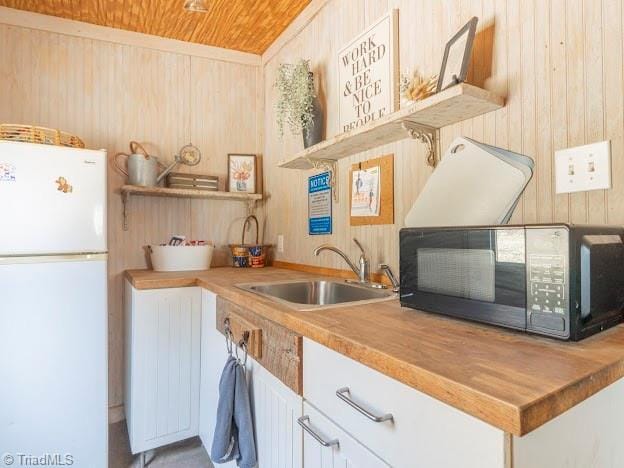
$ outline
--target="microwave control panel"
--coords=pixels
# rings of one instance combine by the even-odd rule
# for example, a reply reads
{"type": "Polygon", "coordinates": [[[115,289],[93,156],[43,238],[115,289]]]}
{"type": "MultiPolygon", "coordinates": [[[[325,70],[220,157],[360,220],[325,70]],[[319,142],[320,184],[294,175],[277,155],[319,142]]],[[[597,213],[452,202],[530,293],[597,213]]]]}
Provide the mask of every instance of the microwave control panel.
{"type": "Polygon", "coordinates": [[[525,230],[526,242],[526,262],[527,328],[560,336],[569,336],[569,267],[568,263],[569,241],[568,230],[564,228],[554,227],[552,228],[529,228],[525,230]]]}

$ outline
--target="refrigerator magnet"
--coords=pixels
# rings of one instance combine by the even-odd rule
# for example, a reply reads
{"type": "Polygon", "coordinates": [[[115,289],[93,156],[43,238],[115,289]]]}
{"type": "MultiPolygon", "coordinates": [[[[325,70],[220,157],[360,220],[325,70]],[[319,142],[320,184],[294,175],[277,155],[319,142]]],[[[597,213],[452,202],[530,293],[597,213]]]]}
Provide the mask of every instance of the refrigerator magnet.
{"type": "Polygon", "coordinates": [[[57,185],[57,189],[58,191],[62,191],[64,193],[69,193],[73,192],[73,186],[69,184],[66,178],[61,176],[55,182],[57,185]]]}
{"type": "Polygon", "coordinates": [[[0,162],[0,182],[14,182],[16,179],[16,169],[14,165],[8,163],[0,162]]]}

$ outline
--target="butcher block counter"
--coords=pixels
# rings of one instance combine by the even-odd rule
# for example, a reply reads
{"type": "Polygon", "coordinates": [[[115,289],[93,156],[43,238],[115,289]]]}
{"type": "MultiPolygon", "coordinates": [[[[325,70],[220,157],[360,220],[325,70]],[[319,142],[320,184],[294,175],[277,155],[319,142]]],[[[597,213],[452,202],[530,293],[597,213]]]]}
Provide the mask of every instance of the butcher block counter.
{"type": "Polygon", "coordinates": [[[564,342],[455,319],[401,307],[397,300],[353,306],[334,306],[312,311],[297,311],[271,300],[235,287],[239,283],[262,282],[304,279],[319,279],[318,275],[277,268],[250,269],[216,268],[209,271],[162,273],[147,270],[129,270],[125,275],[135,289],[151,289],[199,286],[304,336],[509,433],[521,437],[581,402],[624,376],[624,326],[618,326],[580,342],[564,342]]]}

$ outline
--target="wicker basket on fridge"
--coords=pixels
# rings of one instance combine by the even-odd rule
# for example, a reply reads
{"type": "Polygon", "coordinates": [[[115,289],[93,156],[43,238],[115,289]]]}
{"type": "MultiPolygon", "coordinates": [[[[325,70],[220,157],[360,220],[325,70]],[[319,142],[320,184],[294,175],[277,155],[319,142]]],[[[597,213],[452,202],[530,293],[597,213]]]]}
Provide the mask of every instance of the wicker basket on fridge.
{"type": "Polygon", "coordinates": [[[0,140],[16,141],[23,142],[63,146],[77,148],[85,148],[84,142],[78,137],[59,130],[42,127],[16,124],[0,124],[0,140]]]}

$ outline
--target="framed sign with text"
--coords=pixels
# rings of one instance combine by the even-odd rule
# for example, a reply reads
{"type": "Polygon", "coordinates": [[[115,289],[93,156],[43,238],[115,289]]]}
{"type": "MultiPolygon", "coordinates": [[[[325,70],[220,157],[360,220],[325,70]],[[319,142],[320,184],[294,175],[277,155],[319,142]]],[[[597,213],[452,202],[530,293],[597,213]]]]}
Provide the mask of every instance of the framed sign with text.
{"type": "Polygon", "coordinates": [[[399,78],[398,39],[398,9],[393,9],[374,23],[340,50],[338,54],[339,104],[339,123],[341,132],[347,132],[393,112],[399,109],[399,78]]]}

